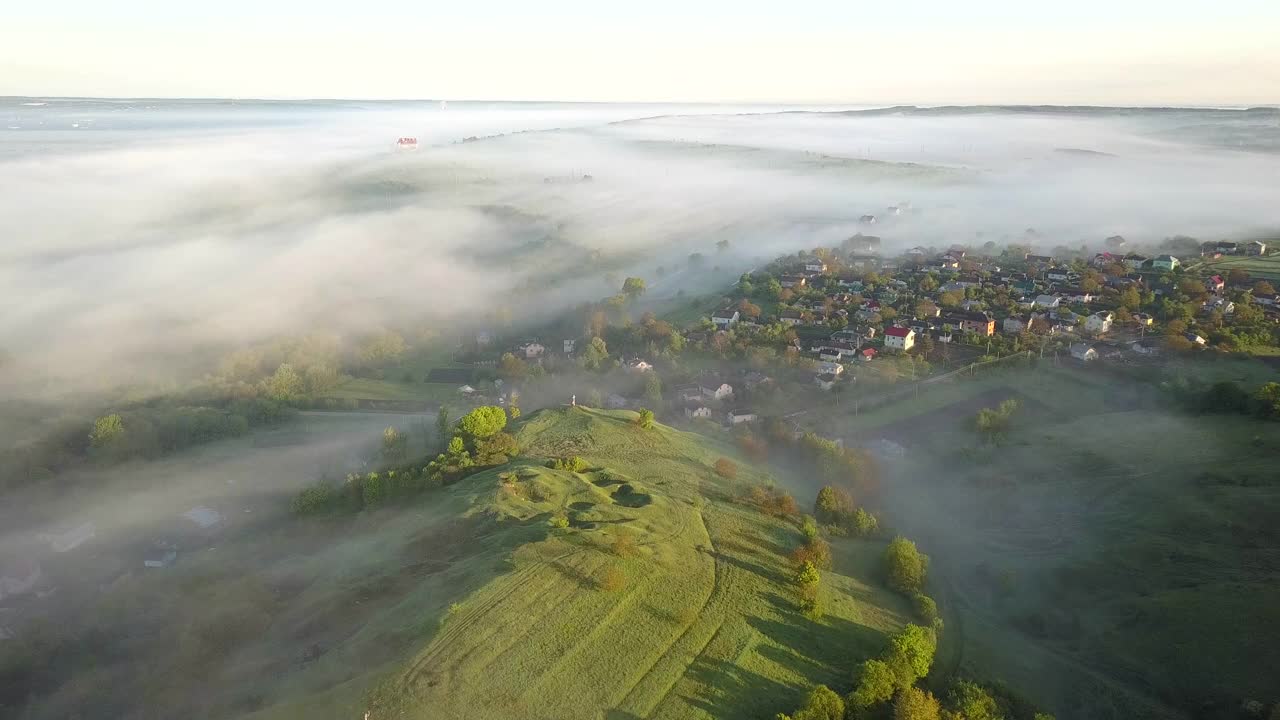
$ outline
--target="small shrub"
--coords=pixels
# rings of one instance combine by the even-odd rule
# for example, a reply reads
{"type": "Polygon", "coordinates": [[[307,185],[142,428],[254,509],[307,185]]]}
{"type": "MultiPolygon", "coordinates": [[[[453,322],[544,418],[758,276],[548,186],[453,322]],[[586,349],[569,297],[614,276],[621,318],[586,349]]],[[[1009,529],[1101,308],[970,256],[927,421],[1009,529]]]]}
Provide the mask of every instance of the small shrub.
{"type": "Polygon", "coordinates": [[[808,562],[820,570],[830,569],[832,565],[831,545],[824,540],[816,537],[806,543],[796,548],[793,552],[791,558],[796,565],[802,567],[808,562]]]}
{"type": "Polygon", "coordinates": [[[330,509],[335,501],[335,494],[333,489],[328,483],[320,482],[302,489],[293,499],[291,505],[294,513],[300,515],[308,515],[321,513],[330,509]]]}
{"type": "Polygon", "coordinates": [[[913,608],[920,619],[937,630],[941,623],[936,602],[930,597],[922,593],[917,593],[912,596],[913,608]]]}
{"type": "Polygon", "coordinates": [[[738,469],[736,464],[727,458],[721,457],[714,463],[714,470],[716,474],[723,478],[730,479],[734,479],[737,477],[738,469]]]}
{"type": "Polygon", "coordinates": [[[885,551],[883,559],[886,578],[889,587],[905,594],[913,594],[919,592],[923,587],[927,570],[928,557],[919,552],[915,544],[909,540],[900,536],[891,541],[885,551]]]}
{"type": "Polygon", "coordinates": [[[599,586],[602,591],[614,593],[620,591],[625,587],[626,581],[625,576],[619,568],[615,567],[608,567],[602,574],[599,581],[599,586]]]}
{"type": "Polygon", "coordinates": [[[553,529],[564,529],[569,527],[569,517],[564,513],[557,513],[551,517],[548,523],[553,529]]]}
{"type": "Polygon", "coordinates": [[[804,515],[801,520],[801,531],[807,541],[811,541],[817,538],[819,534],[819,528],[816,519],[812,516],[808,515],[804,515]]]}
{"type": "Polygon", "coordinates": [[[571,457],[553,459],[547,463],[547,466],[553,469],[562,470],[579,473],[588,470],[588,463],[582,458],[578,456],[569,456],[571,457]]]}
{"type": "Polygon", "coordinates": [[[654,414],[652,410],[646,409],[641,409],[639,412],[637,417],[634,422],[638,426],[643,429],[649,429],[653,427],[654,423],[654,414]]]}
{"type": "Polygon", "coordinates": [[[638,554],[638,549],[634,537],[628,532],[620,532],[614,539],[611,545],[612,552],[619,557],[630,557],[638,554]]]}

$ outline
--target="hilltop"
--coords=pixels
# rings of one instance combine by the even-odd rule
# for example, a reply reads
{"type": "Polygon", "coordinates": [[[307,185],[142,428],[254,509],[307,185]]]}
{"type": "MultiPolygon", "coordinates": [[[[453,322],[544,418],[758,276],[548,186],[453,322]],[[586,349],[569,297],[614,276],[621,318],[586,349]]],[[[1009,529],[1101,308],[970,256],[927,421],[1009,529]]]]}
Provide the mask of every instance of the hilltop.
{"type": "Polygon", "coordinates": [[[435,634],[373,693],[371,717],[582,718],[653,718],[770,716],[793,707],[806,689],[818,682],[844,687],[856,662],[881,652],[888,636],[910,618],[905,602],[871,580],[881,542],[847,540],[837,544],[834,570],[823,577],[825,616],[815,620],[800,614],[789,581],[793,571],[786,555],[803,540],[795,522],[769,516],[742,500],[749,485],[766,481],[766,475],[742,462],[736,480],[718,476],[712,466],[722,457],[740,460],[727,444],[659,425],[644,431],[632,423],[635,413],[578,408],[542,410],[525,418],[515,430],[523,455],[511,463],[470,477],[442,491],[465,509],[460,516],[481,531],[475,542],[511,547],[502,571],[454,603],[435,634]],[[579,456],[588,466],[581,472],[548,468],[544,459],[579,456]],[[567,520],[567,528],[551,527],[557,515],[567,520]]]}

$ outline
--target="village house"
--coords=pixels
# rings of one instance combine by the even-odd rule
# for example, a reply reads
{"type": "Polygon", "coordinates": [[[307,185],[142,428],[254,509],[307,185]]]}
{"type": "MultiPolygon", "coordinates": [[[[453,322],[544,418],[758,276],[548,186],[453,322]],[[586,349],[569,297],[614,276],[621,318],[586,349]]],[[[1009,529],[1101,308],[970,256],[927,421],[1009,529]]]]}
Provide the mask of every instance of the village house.
{"type": "Polygon", "coordinates": [[[1266,254],[1266,244],[1257,240],[1246,243],[1244,251],[1246,255],[1259,256],[1266,254]]]}
{"type": "Polygon", "coordinates": [[[886,329],[885,332],[884,344],[885,348],[897,350],[904,352],[908,351],[914,346],[916,334],[911,328],[906,328],[894,326],[886,329]]]}
{"type": "Polygon", "coordinates": [[[1185,338],[1197,346],[1204,346],[1207,342],[1206,338],[1198,333],[1193,331],[1189,331],[1185,334],[1185,338]]]}
{"type": "Polygon", "coordinates": [[[1045,279],[1052,282],[1066,282],[1070,280],[1071,274],[1068,268],[1051,268],[1045,272],[1045,279]]]}
{"type": "Polygon", "coordinates": [[[860,357],[863,362],[868,362],[875,358],[877,353],[874,347],[867,347],[860,351],[860,357]]]}
{"type": "Polygon", "coordinates": [[[844,244],[850,253],[855,254],[864,254],[871,255],[878,254],[881,249],[881,238],[876,236],[868,235],[857,233],[846,240],[844,244]]]}
{"type": "Polygon", "coordinates": [[[1047,265],[1056,262],[1052,256],[1047,256],[1028,254],[1025,257],[1026,262],[1030,264],[1041,265],[1047,265]]]}
{"type": "Polygon", "coordinates": [[[712,415],[712,410],[705,404],[698,402],[690,402],[685,404],[683,408],[685,416],[690,419],[709,419],[712,415]]]}
{"type": "Polygon", "coordinates": [[[779,320],[784,324],[790,326],[794,326],[803,324],[804,320],[803,314],[800,310],[788,309],[780,313],[779,320]]]}
{"type": "Polygon", "coordinates": [[[981,312],[954,312],[943,315],[943,321],[968,332],[972,332],[984,336],[992,336],[995,332],[995,320],[989,313],[981,312]]]}
{"type": "Polygon", "coordinates": [[[740,312],[735,309],[723,309],[714,313],[711,318],[714,325],[720,329],[726,329],[739,321],[740,317],[740,312]]]}
{"type": "Polygon", "coordinates": [[[698,384],[702,394],[706,398],[718,401],[733,397],[734,392],[732,386],[715,376],[706,376],[699,380],[698,384]]]}
{"type": "Polygon", "coordinates": [[[1153,316],[1145,313],[1133,313],[1132,316],[1134,323],[1141,327],[1149,327],[1153,325],[1153,316]]]}
{"type": "Polygon", "coordinates": [[[563,342],[563,354],[567,356],[572,356],[575,351],[576,344],[576,340],[572,339],[565,339],[563,342]]]}
{"type": "Polygon", "coordinates": [[[635,372],[651,372],[655,367],[647,361],[640,358],[634,358],[627,363],[628,370],[635,372]]]}
{"type": "Polygon", "coordinates": [[[758,414],[749,410],[737,409],[733,409],[726,412],[726,421],[728,425],[735,426],[741,424],[754,422],[758,420],[758,414]]]}
{"type": "Polygon", "coordinates": [[[1090,292],[1075,288],[1061,290],[1058,294],[1061,298],[1069,303],[1081,303],[1086,304],[1092,302],[1095,298],[1090,292]]]}
{"type": "Polygon", "coordinates": [[[807,283],[807,277],[800,275],[793,275],[785,274],[780,277],[779,284],[784,288],[793,288],[804,287],[807,283]]]}
{"type": "Polygon", "coordinates": [[[531,341],[520,344],[515,348],[516,354],[526,359],[536,359],[540,358],[544,355],[546,348],[541,344],[535,341],[531,341]]]}
{"type": "Polygon", "coordinates": [[[837,382],[838,376],[830,373],[815,375],[814,380],[815,384],[823,391],[828,391],[832,389],[837,382]]]}
{"type": "Polygon", "coordinates": [[[1205,280],[1205,287],[1209,292],[1218,293],[1222,292],[1225,287],[1225,283],[1223,279],[1220,275],[1213,275],[1205,280]]]}
{"type": "Polygon", "coordinates": [[[1028,326],[1028,322],[1024,319],[1017,316],[1009,316],[1002,321],[1002,332],[1010,334],[1019,334],[1025,332],[1028,326]]]}
{"type": "Polygon", "coordinates": [[[1151,265],[1153,269],[1172,271],[1180,265],[1179,259],[1173,256],[1165,254],[1157,256],[1151,260],[1151,265]]]}
{"type": "Polygon", "coordinates": [[[1075,343],[1070,346],[1070,353],[1072,357],[1083,362],[1090,362],[1098,359],[1099,355],[1096,349],[1092,346],[1085,343],[1075,343]]]}
{"type": "Polygon", "coordinates": [[[1035,307],[1047,309],[1055,309],[1059,307],[1061,303],[1061,298],[1055,295],[1042,294],[1036,297],[1032,304],[1035,307]]]}
{"type": "Polygon", "coordinates": [[[805,261],[805,270],[809,272],[820,273],[825,273],[828,267],[826,263],[820,259],[816,258],[812,258],[805,261]]]}
{"type": "Polygon", "coordinates": [[[918,263],[923,261],[929,254],[926,248],[917,246],[910,249],[905,252],[905,255],[908,259],[918,263]]]}
{"type": "Polygon", "coordinates": [[[696,383],[687,383],[675,386],[674,391],[676,396],[681,403],[700,403],[703,397],[702,388],[696,383]]]}
{"type": "Polygon", "coordinates": [[[1140,268],[1146,263],[1147,259],[1146,257],[1136,253],[1130,253],[1124,256],[1123,261],[1124,266],[1130,271],[1134,271],[1140,268]]]}
{"type": "Polygon", "coordinates": [[[864,224],[876,224],[876,215],[866,214],[860,217],[859,221],[864,224]]]}
{"type": "Polygon", "coordinates": [[[1091,334],[1100,335],[1110,331],[1114,318],[1114,314],[1110,311],[1100,311],[1092,314],[1085,320],[1085,330],[1091,334]]]}
{"type": "Polygon", "coordinates": [[[818,361],[815,366],[815,374],[827,374],[838,375],[844,372],[845,368],[842,364],[830,361],[818,361]]]}

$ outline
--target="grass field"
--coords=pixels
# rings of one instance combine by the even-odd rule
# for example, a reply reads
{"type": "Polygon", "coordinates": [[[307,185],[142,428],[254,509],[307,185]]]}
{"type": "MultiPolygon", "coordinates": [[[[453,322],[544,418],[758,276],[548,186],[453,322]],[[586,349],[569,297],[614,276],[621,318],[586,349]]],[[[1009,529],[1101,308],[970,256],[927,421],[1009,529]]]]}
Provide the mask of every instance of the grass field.
{"type": "Polygon", "coordinates": [[[469,596],[446,619],[439,634],[375,693],[374,716],[450,718],[633,718],[769,717],[794,705],[802,690],[819,681],[845,687],[852,666],[881,648],[887,635],[907,619],[905,603],[870,580],[880,544],[849,541],[840,545],[837,571],[824,577],[825,617],[811,621],[797,612],[787,581],[791,569],[784,556],[801,540],[797,528],[735,501],[745,480],[763,480],[746,469],[736,482],[717,477],[709,468],[719,456],[736,454],[704,438],[661,427],[645,433],[630,423],[633,413],[578,409],[541,412],[525,422],[518,435],[522,445],[532,456],[582,455],[595,469],[584,474],[550,470],[529,462],[500,470],[520,477],[504,484],[494,470],[474,477],[449,492],[464,498],[471,516],[494,516],[498,527],[521,533],[544,527],[555,512],[567,512],[572,524],[514,550],[506,571],[469,596]],[[633,539],[635,553],[621,558],[610,549],[620,533],[633,539]]]}
{"type": "MultiPolygon", "coordinates": [[[[948,615],[939,668],[1005,681],[1064,718],[1233,718],[1243,699],[1275,702],[1280,696],[1273,669],[1280,664],[1280,601],[1280,537],[1273,519],[1280,516],[1280,426],[1238,416],[1187,416],[1156,408],[1101,373],[1066,368],[998,373],[926,393],[904,405],[859,416],[856,437],[892,436],[907,446],[909,455],[889,472],[890,517],[934,556],[934,591],[948,615]],[[981,405],[995,405],[1000,396],[1023,397],[1024,407],[1000,446],[986,446],[968,422],[981,405]]],[[[1233,363],[1197,368],[1209,378],[1265,379],[1268,369],[1261,364],[1233,363]]]]}
{"type": "Polygon", "coordinates": [[[1205,269],[1224,274],[1233,269],[1241,269],[1247,271],[1253,279],[1265,279],[1273,281],[1280,281],[1280,255],[1273,255],[1269,256],[1227,256],[1214,260],[1205,260],[1204,265],[1205,269]]]}

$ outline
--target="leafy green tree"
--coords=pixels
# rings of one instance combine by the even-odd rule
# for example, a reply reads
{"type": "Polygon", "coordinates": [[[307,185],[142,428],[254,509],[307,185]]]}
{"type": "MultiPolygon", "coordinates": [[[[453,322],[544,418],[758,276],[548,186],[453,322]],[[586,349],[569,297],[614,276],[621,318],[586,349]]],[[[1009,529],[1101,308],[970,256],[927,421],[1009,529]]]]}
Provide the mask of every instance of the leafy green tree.
{"type": "Polygon", "coordinates": [[[816,585],[820,582],[821,576],[819,571],[815,565],[811,562],[806,561],[799,567],[792,581],[799,587],[804,587],[816,585]]]}
{"type": "Polygon", "coordinates": [[[517,381],[525,378],[529,371],[528,364],[522,359],[517,357],[512,353],[509,352],[502,355],[497,368],[498,375],[508,382],[517,381]]]}
{"type": "Polygon", "coordinates": [[[930,597],[922,593],[917,593],[912,596],[913,608],[920,619],[932,627],[937,628],[940,618],[936,602],[930,597]]]}
{"type": "Polygon", "coordinates": [[[507,408],[508,414],[511,420],[516,420],[521,416],[522,412],[519,406],[519,395],[513,392],[509,397],[507,408]]]}
{"type": "Polygon", "coordinates": [[[650,407],[659,408],[663,405],[662,386],[660,378],[656,372],[646,372],[644,396],[647,403],[650,407]]]}
{"type": "Polygon", "coordinates": [[[812,540],[817,538],[819,533],[819,528],[816,519],[810,515],[803,515],[801,522],[801,530],[806,540],[812,540]]]}
{"type": "Polygon", "coordinates": [[[652,410],[646,409],[641,409],[638,414],[634,422],[638,426],[643,429],[651,429],[654,424],[654,414],[652,410]]]}
{"type": "Polygon", "coordinates": [[[284,402],[294,399],[302,395],[305,389],[305,383],[303,377],[298,374],[291,364],[282,363],[267,381],[266,390],[268,396],[274,400],[284,402]]]}
{"type": "Polygon", "coordinates": [[[94,427],[89,436],[92,448],[103,448],[111,446],[123,438],[125,430],[121,415],[113,413],[99,418],[94,422],[94,427]]]}
{"type": "Polygon", "coordinates": [[[867,537],[876,533],[878,529],[878,520],[876,516],[862,508],[858,508],[854,513],[852,521],[853,529],[859,537],[867,537]]]}
{"type": "Polygon", "coordinates": [[[367,364],[393,364],[400,361],[407,347],[403,337],[393,331],[386,331],[378,334],[366,341],[359,351],[360,360],[367,364]]]}
{"type": "Polygon", "coordinates": [[[646,284],[643,279],[636,277],[629,277],[624,280],[622,288],[623,294],[633,299],[645,293],[646,289],[646,284]]]}
{"type": "Polygon", "coordinates": [[[790,720],[843,720],[845,713],[845,704],[841,697],[825,685],[816,685],[806,696],[804,702],[800,708],[790,716],[781,713],[778,717],[790,720]]]}
{"type": "Polygon", "coordinates": [[[586,369],[597,370],[602,368],[609,355],[605,340],[599,337],[593,337],[588,346],[583,353],[583,361],[586,369]]]}
{"type": "Polygon", "coordinates": [[[448,445],[452,432],[452,426],[450,422],[450,412],[448,406],[442,405],[438,411],[436,421],[436,434],[439,446],[443,447],[448,445]]]}
{"type": "Polygon", "coordinates": [[[896,679],[893,672],[885,661],[873,658],[862,663],[857,674],[857,679],[855,688],[848,698],[848,702],[851,707],[865,710],[888,700],[892,698],[896,688],[896,679]]]}
{"type": "Polygon", "coordinates": [[[852,496],[846,491],[827,484],[819,492],[815,500],[814,514],[822,523],[837,524],[842,523],[849,513],[853,513],[854,503],[852,496]]]}
{"type": "Polygon", "coordinates": [[[407,453],[408,445],[408,439],[406,435],[393,426],[389,426],[383,431],[382,440],[382,454],[385,459],[392,461],[398,461],[403,459],[407,453]]]}
{"type": "Polygon", "coordinates": [[[459,430],[474,441],[488,437],[503,430],[507,423],[507,414],[501,407],[493,406],[483,406],[474,409],[462,417],[458,424],[459,430]]]}
{"type": "Polygon", "coordinates": [[[1255,393],[1253,398],[1258,413],[1264,417],[1275,418],[1280,418],[1280,383],[1274,382],[1268,382],[1260,387],[1255,393]]]}
{"type": "Polygon", "coordinates": [[[919,551],[914,542],[900,536],[889,543],[882,558],[888,585],[893,589],[906,594],[911,594],[922,590],[927,572],[928,557],[919,551]]]}
{"type": "Polygon", "coordinates": [[[959,680],[952,685],[950,692],[950,704],[968,720],[1004,720],[994,697],[978,684],[967,680],[959,680]]]}
{"type": "Polygon", "coordinates": [[[932,663],[936,649],[936,636],[933,630],[909,623],[903,630],[892,638],[889,651],[884,660],[894,676],[898,689],[909,687],[918,679],[927,675],[932,663]]]}
{"type": "Polygon", "coordinates": [[[894,703],[893,720],[939,720],[941,712],[940,702],[931,694],[915,687],[908,687],[899,693],[894,703]]]}

